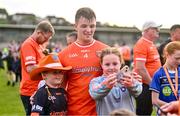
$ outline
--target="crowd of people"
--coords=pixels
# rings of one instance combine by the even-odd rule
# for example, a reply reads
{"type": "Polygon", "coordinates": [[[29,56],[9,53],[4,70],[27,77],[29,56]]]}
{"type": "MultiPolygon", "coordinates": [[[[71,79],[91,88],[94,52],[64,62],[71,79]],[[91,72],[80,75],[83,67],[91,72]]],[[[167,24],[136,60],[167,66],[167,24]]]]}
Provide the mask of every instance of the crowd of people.
{"type": "Polygon", "coordinates": [[[7,60],[8,74],[10,76],[8,79],[7,85],[12,84],[14,86],[17,81],[16,77],[20,77],[20,95],[26,114],[34,116],[41,115],[151,115],[154,106],[158,106],[157,111],[157,115],[166,114],[170,115],[173,114],[177,115],[180,108],[179,102],[180,88],[178,83],[180,80],[180,25],[178,24],[173,25],[170,29],[170,38],[159,46],[154,45],[155,40],[159,38],[159,32],[162,25],[159,25],[152,21],[146,21],[142,27],[142,35],[135,44],[133,50],[133,58],[128,43],[122,42],[121,46],[112,47],[94,39],[94,34],[96,30],[96,16],[93,10],[87,7],[84,7],[77,10],[75,17],[74,32],[68,33],[66,37],[67,47],[63,49],[52,49],[48,52],[47,47],[49,42],[53,37],[55,33],[54,28],[48,20],[42,21],[36,26],[34,31],[23,43],[18,45],[13,42],[9,45],[8,52],[0,53],[1,57],[0,68],[3,68],[2,60],[7,60]],[[41,87],[37,86],[41,83],[41,87]],[[11,64],[16,64],[15,66],[11,64]]]}

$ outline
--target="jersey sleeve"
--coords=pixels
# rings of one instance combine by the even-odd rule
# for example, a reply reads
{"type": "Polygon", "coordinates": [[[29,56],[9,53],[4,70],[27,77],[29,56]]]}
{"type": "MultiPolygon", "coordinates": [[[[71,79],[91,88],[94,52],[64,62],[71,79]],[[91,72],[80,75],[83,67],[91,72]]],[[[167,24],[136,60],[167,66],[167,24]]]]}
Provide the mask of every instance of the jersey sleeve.
{"type": "Polygon", "coordinates": [[[102,78],[98,77],[93,79],[90,81],[89,90],[89,92],[91,97],[96,100],[97,99],[103,98],[104,97],[108,94],[111,89],[107,87],[105,83],[103,82],[106,81],[102,78]]]}
{"type": "Polygon", "coordinates": [[[45,89],[46,88],[40,88],[36,93],[34,97],[34,103],[33,103],[31,112],[37,112],[41,114],[45,113],[44,112],[44,108],[46,104],[47,99],[47,95],[45,89]]]}
{"type": "Polygon", "coordinates": [[[153,79],[152,77],[152,83],[151,81],[150,86],[149,90],[154,91],[158,93],[160,92],[160,76],[158,72],[157,71],[154,75],[153,79]]]}
{"type": "Polygon", "coordinates": [[[30,43],[23,45],[23,47],[21,49],[21,53],[23,57],[25,62],[25,66],[32,64],[36,64],[36,53],[33,47],[30,43]]]}
{"type": "Polygon", "coordinates": [[[134,48],[134,56],[136,61],[146,61],[147,53],[147,47],[139,44],[135,46],[137,47],[134,48]]]}

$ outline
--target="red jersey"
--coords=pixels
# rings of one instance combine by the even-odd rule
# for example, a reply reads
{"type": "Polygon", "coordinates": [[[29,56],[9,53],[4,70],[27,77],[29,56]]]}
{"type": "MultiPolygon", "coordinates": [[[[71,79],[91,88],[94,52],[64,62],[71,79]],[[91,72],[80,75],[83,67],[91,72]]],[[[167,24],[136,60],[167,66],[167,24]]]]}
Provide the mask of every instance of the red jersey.
{"type": "Polygon", "coordinates": [[[77,43],[76,42],[64,49],[59,55],[60,60],[63,66],[71,66],[73,67],[71,71],[68,74],[68,85],[67,89],[68,95],[68,115],[96,115],[96,109],[95,102],[90,96],[88,90],[89,90],[89,86],[90,80],[102,74],[102,70],[100,64],[100,60],[97,54],[100,51],[108,46],[98,41],[94,40],[95,41],[91,44],[86,46],[82,46],[77,43]]]}
{"type": "Polygon", "coordinates": [[[21,95],[30,96],[37,90],[38,85],[39,81],[32,81],[30,78],[29,74],[26,69],[26,67],[27,65],[38,64],[39,60],[45,55],[42,52],[42,50],[39,44],[36,43],[33,39],[29,37],[29,38],[24,41],[21,47],[20,53],[21,59],[22,75],[22,79],[20,85],[20,93],[21,95]]]}
{"type": "MultiPolygon", "coordinates": [[[[145,62],[145,66],[151,77],[152,78],[156,70],[157,71],[161,66],[161,64],[158,52],[156,46],[154,45],[152,41],[150,41],[143,37],[141,37],[138,41],[134,47],[134,69],[136,72],[136,61],[138,61],[145,62]]],[[[144,82],[146,81],[142,78],[143,83],[146,83],[147,85],[147,82],[144,82]]]]}

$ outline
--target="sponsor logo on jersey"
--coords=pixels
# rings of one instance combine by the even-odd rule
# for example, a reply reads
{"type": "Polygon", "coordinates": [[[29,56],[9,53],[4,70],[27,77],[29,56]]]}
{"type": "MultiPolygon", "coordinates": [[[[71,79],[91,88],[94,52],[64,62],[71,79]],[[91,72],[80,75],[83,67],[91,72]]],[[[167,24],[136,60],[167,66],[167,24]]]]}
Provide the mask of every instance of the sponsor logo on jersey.
{"type": "Polygon", "coordinates": [[[27,56],[25,59],[27,60],[25,61],[34,60],[35,60],[35,57],[31,56],[27,56]]]}
{"type": "Polygon", "coordinates": [[[162,90],[163,95],[166,96],[170,96],[172,92],[170,87],[169,86],[165,86],[162,90]]]}
{"type": "Polygon", "coordinates": [[[69,58],[77,57],[78,55],[75,53],[71,53],[73,54],[69,54],[69,58]]]}
{"type": "Polygon", "coordinates": [[[38,105],[33,105],[32,108],[32,110],[35,110],[42,111],[43,109],[44,108],[38,105]]]}

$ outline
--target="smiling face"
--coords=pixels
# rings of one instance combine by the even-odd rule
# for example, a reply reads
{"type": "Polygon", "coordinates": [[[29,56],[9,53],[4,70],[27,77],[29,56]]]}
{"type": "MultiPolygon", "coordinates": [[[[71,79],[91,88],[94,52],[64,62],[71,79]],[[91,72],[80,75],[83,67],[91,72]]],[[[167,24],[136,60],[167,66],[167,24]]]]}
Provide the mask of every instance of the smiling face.
{"type": "Polygon", "coordinates": [[[47,85],[49,85],[51,87],[56,87],[61,85],[64,79],[64,74],[65,72],[64,71],[56,70],[49,70],[51,71],[47,71],[43,73],[43,77],[45,80],[47,85]]]}
{"type": "Polygon", "coordinates": [[[95,30],[96,30],[96,20],[97,19],[93,18],[90,20],[83,17],[79,17],[81,18],[75,23],[75,29],[77,32],[78,38],[77,36],[78,41],[80,44],[84,44],[92,42],[95,30]]]}
{"type": "Polygon", "coordinates": [[[106,55],[103,57],[101,66],[103,70],[103,74],[106,75],[107,75],[111,74],[116,73],[120,70],[121,64],[120,59],[117,55],[113,54],[109,54],[107,55],[106,55]]]}

